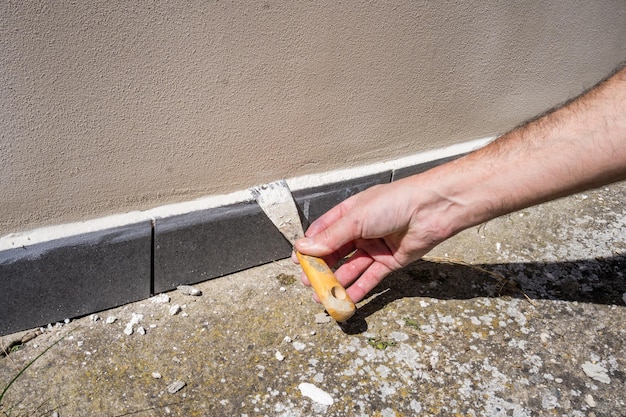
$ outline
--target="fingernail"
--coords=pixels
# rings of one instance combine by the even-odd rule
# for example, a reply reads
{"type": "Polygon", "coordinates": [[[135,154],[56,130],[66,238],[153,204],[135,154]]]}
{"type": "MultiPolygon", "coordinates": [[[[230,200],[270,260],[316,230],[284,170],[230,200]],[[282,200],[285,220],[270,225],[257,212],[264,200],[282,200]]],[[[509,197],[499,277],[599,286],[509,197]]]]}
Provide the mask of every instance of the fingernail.
{"type": "Polygon", "coordinates": [[[314,247],[314,242],[309,238],[302,238],[297,241],[296,242],[295,246],[301,251],[305,251],[313,247],[314,247]]]}

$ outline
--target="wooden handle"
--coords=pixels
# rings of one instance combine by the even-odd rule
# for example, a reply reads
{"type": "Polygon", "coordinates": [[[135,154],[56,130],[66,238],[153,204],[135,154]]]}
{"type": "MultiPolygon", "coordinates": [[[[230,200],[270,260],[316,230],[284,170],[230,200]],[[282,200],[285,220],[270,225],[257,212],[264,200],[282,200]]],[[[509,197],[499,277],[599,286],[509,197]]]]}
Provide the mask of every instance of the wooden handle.
{"type": "Polygon", "coordinates": [[[349,319],[355,312],[356,308],[346,291],[334,275],[332,271],[323,259],[302,254],[296,251],[296,254],[301,266],[317,295],[331,317],[338,322],[343,322],[349,319]]]}

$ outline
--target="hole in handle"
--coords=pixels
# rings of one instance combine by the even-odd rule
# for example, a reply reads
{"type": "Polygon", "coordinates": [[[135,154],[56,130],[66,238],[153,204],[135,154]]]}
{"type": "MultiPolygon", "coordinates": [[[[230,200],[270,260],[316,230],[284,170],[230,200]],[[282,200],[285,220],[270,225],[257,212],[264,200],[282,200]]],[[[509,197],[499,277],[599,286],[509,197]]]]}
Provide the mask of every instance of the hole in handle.
{"type": "Polygon", "coordinates": [[[345,290],[345,289],[340,286],[333,286],[331,290],[331,295],[335,298],[342,301],[347,299],[347,294],[345,290]]]}

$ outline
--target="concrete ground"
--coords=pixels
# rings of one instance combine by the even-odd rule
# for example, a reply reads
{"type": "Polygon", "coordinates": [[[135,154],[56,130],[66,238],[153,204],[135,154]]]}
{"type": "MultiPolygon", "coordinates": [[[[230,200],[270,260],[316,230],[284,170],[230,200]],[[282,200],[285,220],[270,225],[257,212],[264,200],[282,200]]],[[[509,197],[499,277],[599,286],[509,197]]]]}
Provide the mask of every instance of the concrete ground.
{"type": "Polygon", "coordinates": [[[1,402],[0,415],[19,416],[418,416],[626,416],[626,192],[626,184],[618,184],[506,216],[467,231],[435,249],[427,260],[419,261],[385,280],[359,308],[356,318],[343,328],[325,318],[320,307],[311,301],[310,290],[299,283],[299,269],[287,259],[196,285],[204,294],[192,297],[179,291],[49,327],[44,331],[28,332],[2,337],[4,347],[13,345],[11,354],[0,358],[0,389],[45,348],[52,346],[10,386],[1,402]],[[22,345],[16,343],[25,335],[39,335],[22,345]]]}

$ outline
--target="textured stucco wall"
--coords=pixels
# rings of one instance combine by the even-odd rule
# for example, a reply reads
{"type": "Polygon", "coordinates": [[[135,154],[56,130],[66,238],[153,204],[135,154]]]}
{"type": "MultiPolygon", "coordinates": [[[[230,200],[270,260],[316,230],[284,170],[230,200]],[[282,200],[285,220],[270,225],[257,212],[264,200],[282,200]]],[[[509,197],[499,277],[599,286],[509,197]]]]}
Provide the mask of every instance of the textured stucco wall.
{"type": "Polygon", "coordinates": [[[475,1],[435,2],[399,0],[393,2],[269,1],[201,1],[135,2],[3,1],[0,7],[0,234],[191,199],[199,196],[229,192],[279,178],[380,161],[498,133],[592,85],[626,56],[626,7],[623,1],[569,1],[537,2],[475,1]]]}

